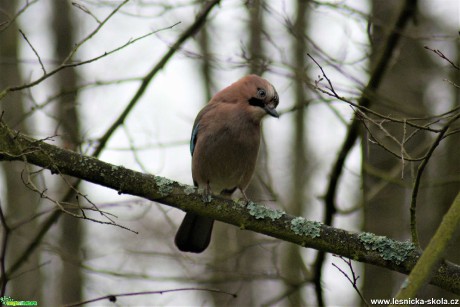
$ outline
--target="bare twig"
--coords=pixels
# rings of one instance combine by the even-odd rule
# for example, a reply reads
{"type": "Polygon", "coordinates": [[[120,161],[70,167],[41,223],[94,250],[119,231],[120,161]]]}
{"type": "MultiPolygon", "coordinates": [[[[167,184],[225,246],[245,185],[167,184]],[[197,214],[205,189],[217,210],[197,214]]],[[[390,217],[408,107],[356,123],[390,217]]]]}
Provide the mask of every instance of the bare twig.
{"type": "Polygon", "coordinates": [[[360,297],[362,301],[366,306],[370,306],[369,304],[364,297],[358,287],[357,282],[359,278],[360,277],[355,274],[354,268],[353,268],[351,259],[346,258],[342,256],[334,255],[332,255],[339,258],[345,262],[349,268],[352,275],[351,277],[339,267],[334,263],[331,264],[338,269],[349,281],[360,297]]]}
{"type": "Polygon", "coordinates": [[[150,83],[159,71],[166,65],[169,60],[183,44],[187,40],[195,34],[204,24],[208,15],[211,11],[221,0],[214,0],[207,3],[197,16],[194,23],[187,28],[179,37],[174,44],[170,47],[168,51],[143,79],[142,82],[137,91],[130,101],[125,109],[116,120],[108,129],[104,135],[100,138],[99,143],[92,155],[96,157],[99,155],[117,128],[122,125],[127,117],[147,88],[150,83]]]}
{"type": "Polygon", "coordinates": [[[453,86],[459,89],[460,89],[460,85],[457,84],[452,81],[447,79],[443,79],[443,81],[445,81],[449,83],[453,86]]]}
{"type": "Polygon", "coordinates": [[[104,300],[107,300],[113,303],[117,302],[117,298],[123,297],[134,296],[146,295],[155,294],[162,294],[175,292],[194,291],[202,291],[222,294],[229,295],[236,299],[237,295],[236,294],[216,289],[204,288],[179,288],[177,289],[164,290],[154,291],[130,292],[126,293],[113,294],[100,297],[89,300],[71,304],[64,306],[67,307],[73,307],[82,306],[87,304],[96,302],[104,300]]]}
{"type": "Polygon", "coordinates": [[[395,136],[394,136],[385,128],[384,128],[382,123],[378,123],[366,116],[363,112],[359,110],[355,110],[356,114],[355,115],[357,119],[361,118],[364,126],[372,139],[368,140],[376,144],[397,158],[402,160],[402,164],[404,167],[404,161],[411,161],[411,162],[424,160],[425,156],[418,158],[412,158],[407,152],[404,147],[406,139],[402,141],[397,140],[395,136]],[[395,152],[388,147],[377,139],[368,125],[367,126],[366,120],[375,125],[379,127],[379,128],[385,135],[396,143],[401,150],[400,153],[395,152]]]}
{"type": "Polygon", "coordinates": [[[41,58],[36,50],[30,42],[24,33],[20,28],[19,31],[32,50],[35,54],[36,55],[39,62],[44,73],[45,76],[46,74],[46,70],[41,59],[41,58]]]}
{"type": "MultiPolygon", "coordinates": [[[[339,95],[336,91],[331,80],[329,79],[322,66],[309,54],[306,55],[315,63],[322,73],[322,77],[320,76],[315,81],[314,88],[323,93],[336,99],[344,102],[355,108],[360,110],[364,113],[369,113],[378,117],[382,119],[397,123],[401,123],[421,130],[426,130],[432,132],[438,132],[441,130],[429,127],[434,123],[430,123],[426,125],[420,125],[412,121],[421,120],[427,120],[432,117],[420,119],[422,118],[415,119],[401,118],[392,117],[381,114],[369,108],[354,102],[349,99],[339,95]],[[324,88],[328,89],[326,90],[320,86],[321,81],[325,78],[329,85],[324,88]]],[[[441,117],[445,114],[440,114],[435,117],[441,117]]]]}
{"type": "Polygon", "coordinates": [[[447,57],[438,49],[432,49],[427,46],[424,47],[424,48],[430,51],[431,51],[437,55],[442,59],[446,61],[454,68],[458,70],[460,70],[460,66],[457,65],[451,60],[447,57]]]}
{"type": "Polygon", "coordinates": [[[100,55],[87,60],[82,61],[73,63],[65,63],[61,65],[34,81],[30,83],[19,86],[9,88],[5,91],[17,91],[32,87],[40,83],[55,74],[64,69],[72,67],[76,67],[91,63],[101,59],[121,50],[130,45],[136,42],[141,39],[145,38],[159,32],[175,27],[179,22],[170,26],[153,31],[141,36],[134,39],[130,39],[129,41],[122,45],[116,48],[104,53],[100,55]]]}
{"type": "Polygon", "coordinates": [[[79,42],[75,44],[75,46],[70,52],[68,56],[64,59],[63,64],[70,62],[74,55],[83,44],[89,40],[96,34],[99,32],[99,31],[108,21],[110,19],[127,3],[130,1],[128,0],[124,0],[126,1],[121,2],[100,24],[90,33],[79,42]]]}
{"type": "Polygon", "coordinates": [[[309,283],[312,282],[310,279],[306,279],[294,285],[292,285],[285,291],[265,302],[261,304],[261,307],[275,306],[279,305],[280,302],[290,296],[294,293],[299,291],[305,286],[309,283]]]}
{"type": "Polygon", "coordinates": [[[32,87],[40,83],[58,72],[62,70],[70,67],[74,67],[90,63],[108,55],[109,54],[119,50],[124,46],[117,48],[108,53],[104,53],[103,55],[93,58],[89,60],[75,63],[69,63],[70,60],[80,47],[87,41],[96,34],[109,19],[125,4],[130,0],[126,0],[121,3],[106,17],[102,23],[98,25],[95,30],[88,35],[79,42],[75,44],[75,47],[71,50],[69,54],[62,63],[58,67],[34,81],[28,84],[25,84],[21,86],[11,87],[5,89],[0,92],[0,100],[8,94],[6,93],[13,91],[17,91],[32,87]]]}
{"type": "Polygon", "coordinates": [[[21,276],[31,272],[39,270],[42,267],[51,264],[52,262],[50,259],[39,264],[33,266],[27,269],[10,276],[9,277],[11,280],[14,279],[21,277],[21,276]]]}
{"type": "MultiPolygon", "coordinates": [[[[35,111],[39,110],[43,110],[44,108],[60,98],[65,95],[72,94],[80,93],[85,90],[100,86],[107,86],[125,83],[130,82],[137,82],[143,79],[140,77],[132,77],[128,78],[109,80],[98,80],[85,83],[77,85],[76,88],[64,89],[48,97],[43,101],[39,103],[34,101],[33,96],[30,97],[33,107],[28,111],[23,114],[17,121],[19,123],[32,116],[35,111]]],[[[12,126],[16,126],[13,123],[12,126]]]]}
{"type": "Polygon", "coordinates": [[[0,32],[4,31],[5,30],[12,24],[13,24],[16,19],[23,13],[32,5],[37,2],[39,1],[37,0],[33,0],[31,1],[26,1],[26,2],[23,7],[22,7],[18,10],[14,16],[7,21],[1,24],[0,25],[0,32]]]}
{"type": "Polygon", "coordinates": [[[412,241],[419,249],[420,245],[418,238],[416,223],[416,209],[418,192],[421,180],[422,175],[434,151],[440,143],[446,133],[450,127],[454,122],[460,118],[460,112],[458,114],[452,117],[444,126],[441,131],[436,138],[427,152],[424,159],[418,167],[416,175],[413,186],[411,199],[410,210],[410,225],[411,231],[412,241]]]}
{"type": "Polygon", "coordinates": [[[77,2],[73,1],[72,4],[75,7],[94,18],[95,20],[98,24],[102,24],[102,22],[85,6],[77,2]]]}
{"type": "Polygon", "coordinates": [[[98,208],[88,198],[88,197],[80,193],[73,185],[68,182],[62,174],[58,171],[60,177],[64,180],[66,184],[72,192],[82,196],[93,206],[94,210],[100,213],[104,217],[109,221],[103,221],[86,216],[79,204],[78,206],[82,213],[81,215],[68,210],[64,207],[69,205],[68,202],[55,200],[46,193],[46,189],[41,191],[33,182],[30,177],[24,178],[24,170],[21,174],[21,178],[25,186],[34,192],[40,195],[40,197],[49,201],[55,204],[61,211],[74,217],[87,220],[101,224],[112,225],[132,232],[136,234],[139,233],[125,226],[121,225],[117,223],[110,217],[108,213],[102,211],[98,208]]]}

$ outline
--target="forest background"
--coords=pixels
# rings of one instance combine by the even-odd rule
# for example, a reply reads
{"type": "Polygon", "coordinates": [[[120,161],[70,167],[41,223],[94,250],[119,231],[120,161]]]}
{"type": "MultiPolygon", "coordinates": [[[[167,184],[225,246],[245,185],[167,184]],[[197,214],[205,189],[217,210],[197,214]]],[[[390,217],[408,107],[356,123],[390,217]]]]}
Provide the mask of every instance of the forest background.
{"type": "MultiPolygon", "coordinates": [[[[371,233],[424,249],[460,190],[460,92],[459,53],[460,5],[457,0],[429,1],[235,1],[166,1],[144,0],[118,1],[1,0],[0,5],[0,88],[1,132],[0,145],[1,267],[1,295],[51,306],[81,302],[110,294],[148,292],[116,299],[122,305],[344,305],[368,304],[371,300],[395,297],[407,276],[399,273],[413,267],[414,261],[378,260],[372,249],[351,261],[353,253],[341,252],[344,243],[273,238],[223,223],[217,223],[209,251],[199,255],[179,253],[172,241],[183,212],[160,203],[191,210],[203,210],[228,222],[232,219],[210,208],[200,208],[198,195],[190,195],[184,208],[177,199],[129,196],[124,189],[110,189],[87,181],[105,185],[107,178],[91,178],[89,165],[70,170],[67,154],[50,163],[33,154],[48,152],[37,140],[113,164],[114,172],[130,169],[191,185],[189,140],[194,117],[214,93],[248,73],[257,73],[272,82],[280,94],[280,120],[268,118],[263,122],[264,136],[257,171],[247,193],[253,202],[284,211],[288,214],[335,227],[321,229],[322,233],[343,229],[352,233],[371,233]],[[23,134],[35,139],[26,147],[15,147],[23,134]],[[176,290],[162,295],[150,293],[161,290],[176,290]]],[[[452,265],[445,281],[423,287],[417,298],[459,298],[458,265],[452,265]]],[[[443,255],[453,263],[460,264],[458,232],[443,255]]],[[[272,220],[266,219],[256,227],[249,223],[247,228],[268,234],[272,220]]],[[[120,186],[126,181],[114,176],[120,186]]],[[[234,224],[244,226],[236,216],[234,224]]]]}

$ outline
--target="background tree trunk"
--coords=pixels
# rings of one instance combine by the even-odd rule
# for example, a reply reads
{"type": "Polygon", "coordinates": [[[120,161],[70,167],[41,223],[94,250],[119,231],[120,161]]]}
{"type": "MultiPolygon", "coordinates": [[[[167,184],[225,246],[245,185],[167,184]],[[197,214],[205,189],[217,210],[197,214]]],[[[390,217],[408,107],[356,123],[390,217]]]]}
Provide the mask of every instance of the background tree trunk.
{"type": "MultiPolygon", "coordinates": [[[[83,232],[81,220],[73,217],[67,214],[62,214],[59,223],[59,233],[60,237],[59,244],[62,261],[62,269],[60,273],[61,297],[58,304],[67,303],[78,302],[82,300],[82,291],[83,279],[80,265],[82,260],[81,255],[81,247],[83,239],[83,232]]],[[[62,93],[57,101],[56,109],[58,124],[58,132],[61,136],[63,142],[62,146],[70,150],[77,151],[81,143],[79,119],[77,109],[77,75],[75,69],[71,68],[65,70],[61,73],[59,78],[55,78],[57,92],[62,93]]],[[[53,3],[53,33],[55,40],[55,51],[58,62],[62,62],[73,47],[75,41],[74,36],[75,30],[70,2],[65,1],[55,0],[53,3]]],[[[65,195],[61,193],[58,197],[60,198],[67,197],[67,201],[75,201],[76,194],[72,193],[65,195]]],[[[61,187],[61,191],[69,191],[69,186],[64,183],[60,183],[61,187]]],[[[68,182],[77,182],[74,178],[67,177],[68,182]]],[[[75,213],[79,212],[79,209],[74,209],[75,213]]]]}
{"type": "MultiPolygon", "coordinates": [[[[292,68],[295,79],[293,86],[296,111],[292,113],[293,119],[293,136],[291,153],[292,161],[291,169],[292,177],[287,211],[292,212],[297,216],[308,216],[308,208],[304,208],[305,204],[310,203],[308,182],[309,164],[307,159],[308,155],[308,139],[306,131],[307,126],[306,121],[308,106],[306,105],[308,98],[305,91],[305,87],[308,73],[306,62],[307,47],[305,39],[305,35],[308,31],[307,27],[308,9],[308,1],[304,0],[298,0],[296,3],[296,15],[292,31],[292,68]]],[[[287,280],[286,292],[290,293],[287,298],[290,306],[301,306],[307,304],[304,300],[303,293],[307,282],[311,277],[305,262],[305,256],[301,253],[303,249],[291,244],[284,250],[284,261],[283,266],[287,280]]],[[[322,298],[316,297],[316,303],[321,304],[322,298]]]]}
{"type": "MultiPolygon", "coordinates": [[[[18,225],[23,224],[11,232],[8,242],[6,260],[6,268],[9,268],[24,251],[25,247],[30,243],[30,234],[36,231],[37,219],[26,221],[35,215],[40,203],[39,198],[21,182],[21,173],[27,167],[34,168],[22,162],[0,163],[3,176],[3,183],[0,189],[4,196],[1,200],[2,209],[6,212],[6,219],[9,226],[13,228],[18,225]]],[[[40,267],[40,250],[28,255],[28,259],[20,269],[14,276],[7,277],[12,278],[6,286],[6,295],[18,300],[35,300],[41,303],[43,294],[41,287],[43,283],[42,267],[40,267]]],[[[0,44],[0,88],[18,85],[22,83],[18,54],[20,42],[18,41],[20,37],[17,24],[15,20],[2,34],[2,40],[0,44]]],[[[26,133],[30,131],[30,124],[24,120],[25,111],[23,94],[18,92],[12,94],[0,101],[0,112],[4,111],[2,119],[12,127],[26,133]]],[[[1,1],[0,8],[2,14],[9,17],[1,20],[7,20],[17,12],[17,1],[1,1]]],[[[27,170],[23,175],[27,177],[27,170]]]]}
{"type": "MultiPolygon", "coordinates": [[[[410,240],[409,225],[409,208],[413,180],[419,162],[402,162],[396,159],[381,147],[368,141],[371,137],[366,130],[363,139],[363,188],[365,209],[364,210],[364,230],[398,240],[410,240]]],[[[418,10],[416,14],[417,21],[409,23],[401,40],[398,49],[379,89],[372,101],[371,108],[381,114],[388,114],[405,118],[424,118],[436,113],[433,101],[426,99],[429,86],[443,77],[438,73],[443,70],[433,61],[421,41],[417,39],[417,35],[435,26],[434,21],[427,18],[418,10]]],[[[371,71],[383,47],[382,43],[389,34],[389,30],[404,3],[399,1],[372,1],[372,54],[370,63],[371,71]]],[[[400,286],[404,276],[372,266],[365,265],[364,295],[367,299],[392,297],[400,286]]],[[[419,195],[417,208],[418,226],[422,247],[428,242],[447,208],[431,207],[427,197],[430,192],[425,190],[419,195]]],[[[420,132],[404,145],[405,150],[414,157],[419,156],[425,151],[432,138],[424,132],[420,132]]],[[[412,133],[413,129],[397,124],[385,126],[392,135],[399,139],[412,133]]],[[[376,128],[371,131],[383,144],[395,152],[402,151],[384,135],[380,128],[376,128]]],[[[439,293],[425,292],[421,296],[438,297],[439,293]]],[[[451,196],[447,202],[451,204],[454,196],[451,196]]],[[[425,173],[423,179],[432,177],[425,173]]],[[[430,180],[423,180],[424,184],[429,184],[430,180]]]]}
{"type": "MultiPolygon", "coordinates": [[[[242,275],[266,264],[266,261],[261,261],[259,256],[260,250],[257,246],[257,239],[260,237],[253,233],[229,227],[217,222],[216,229],[216,237],[213,242],[216,253],[214,265],[219,269],[214,276],[219,279],[225,279],[225,272],[238,272],[242,275]],[[227,250],[225,254],[229,256],[222,260],[222,250],[227,250]]],[[[263,0],[255,0],[246,3],[246,8],[248,16],[248,20],[246,25],[249,36],[246,45],[248,49],[243,51],[247,58],[248,74],[253,74],[262,75],[264,71],[263,63],[265,60],[263,35],[264,19],[263,0]]],[[[226,284],[232,288],[236,287],[240,293],[238,300],[242,304],[251,306],[256,305],[260,302],[259,294],[261,289],[258,286],[257,281],[245,280],[243,277],[240,281],[226,284]]],[[[266,156],[266,151],[264,142],[262,139],[255,173],[246,191],[248,198],[258,202],[263,201],[263,188],[259,183],[260,174],[265,171],[265,167],[264,163],[266,156]]],[[[221,305],[222,296],[218,294],[213,294],[215,305],[221,305]]],[[[232,197],[241,197],[237,191],[232,197]]]]}

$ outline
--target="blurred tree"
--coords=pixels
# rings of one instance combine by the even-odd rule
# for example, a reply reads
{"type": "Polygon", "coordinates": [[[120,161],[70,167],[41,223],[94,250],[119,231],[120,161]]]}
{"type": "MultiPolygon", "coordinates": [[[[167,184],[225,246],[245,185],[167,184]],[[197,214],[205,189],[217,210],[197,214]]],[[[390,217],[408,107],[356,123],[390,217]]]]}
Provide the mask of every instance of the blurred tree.
{"type": "MultiPolygon", "coordinates": [[[[366,132],[363,138],[363,183],[365,222],[364,230],[399,240],[410,240],[409,226],[409,210],[414,172],[420,162],[402,162],[390,155],[386,149],[368,140],[373,139],[395,152],[402,153],[400,146],[390,140],[385,133],[389,133],[397,138],[402,139],[404,150],[414,157],[420,156],[428,147],[432,139],[427,133],[419,132],[410,139],[404,140],[417,129],[399,124],[385,125],[386,131],[377,126],[369,128],[373,136],[366,132]]],[[[432,29],[435,25],[435,21],[417,12],[416,22],[409,23],[396,54],[392,58],[390,66],[378,91],[372,94],[372,109],[380,113],[402,118],[429,118],[437,112],[431,101],[427,100],[429,86],[442,78],[442,70],[437,62],[433,62],[418,37],[418,33],[424,33],[424,29],[432,29]]],[[[388,29],[405,4],[399,1],[372,1],[371,21],[372,25],[372,51],[370,65],[372,71],[385,46],[386,37],[390,34],[388,29]]],[[[369,299],[376,298],[391,297],[401,285],[404,277],[398,274],[372,266],[366,265],[365,270],[364,296],[369,299]]],[[[431,193],[429,189],[423,188],[418,198],[418,225],[422,246],[431,238],[447,208],[440,206],[433,207],[427,196],[431,193]]],[[[424,291],[424,297],[447,297],[436,291],[424,291]]],[[[459,188],[452,190],[445,203],[450,206],[459,188]]],[[[429,185],[433,178],[426,173],[423,178],[424,185],[429,185]]],[[[429,165],[435,165],[436,161],[431,161],[429,165]]],[[[438,198],[436,203],[440,203],[438,198]]]]}
{"type": "MultiPolygon", "coordinates": [[[[59,244],[62,262],[62,269],[60,273],[61,296],[58,300],[57,304],[76,302],[82,301],[82,287],[83,279],[81,269],[81,247],[83,239],[81,220],[65,214],[59,220],[59,233],[60,237],[59,244]]],[[[63,147],[73,151],[78,151],[81,144],[80,129],[80,122],[77,110],[77,81],[78,77],[75,69],[72,67],[63,71],[58,78],[54,78],[56,85],[57,92],[60,94],[56,101],[56,107],[58,132],[61,137],[63,147]]],[[[71,2],[56,0],[53,3],[53,19],[52,26],[55,46],[56,58],[57,62],[62,63],[75,45],[75,32],[74,19],[71,8],[71,2]]],[[[59,198],[67,198],[63,202],[71,202],[75,200],[76,194],[72,191],[67,183],[61,181],[59,190],[66,191],[57,196],[59,198]]],[[[76,182],[75,178],[68,177],[66,181],[74,185],[76,182]]],[[[76,208],[73,212],[78,213],[80,210],[76,208]]]]}
{"type": "Polygon", "coordinates": [[[211,21],[209,21],[202,29],[198,34],[198,45],[200,50],[201,56],[201,72],[203,81],[205,96],[205,100],[209,101],[211,98],[215,89],[215,86],[213,72],[213,65],[212,52],[210,44],[210,36],[209,32],[212,31],[211,21]]]}
{"type": "MultiPolygon", "coordinates": [[[[422,201],[419,207],[419,230],[422,247],[426,246],[440,224],[445,213],[447,212],[460,189],[460,156],[459,152],[460,134],[457,133],[450,136],[441,144],[437,152],[428,165],[423,184],[423,188],[422,201]]],[[[426,91],[438,91],[436,93],[425,93],[426,97],[425,100],[434,113],[438,112],[437,104],[441,103],[448,109],[456,109],[460,108],[460,88],[449,83],[443,80],[451,80],[455,84],[460,84],[460,69],[456,69],[449,65],[445,65],[445,63],[440,57],[435,57],[433,61],[437,64],[428,67],[429,71],[427,71],[432,78],[432,83],[427,85],[426,91]],[[441,79],[444,84],[442,85],[443,92],[438,90],[441,79]],[[452,91],[450,95],[440,94],[452,91]],[[442,101],[446,99],[451,101],[442,101]]],[[[435,297],[449,299],[458,297],[453,294],[436,287],[427,286],[427,289],[420,294],[421,298],[429,299],[435,297]]],[[[456,263],[460,263],[460,246],[459,233],[452,241],[446,255],[446,259],[456,263]]],[[[436,27],[441,27],[442,32],[449,33],[449,29],[435,20],[430,19],[422,24],[427,30],[436,27]]],[[[457,57],[454,63],[460,63],[460,43],[459,39],[448,45],[452,51],[456,49],[457,57]]],[[[458,123],[451,128],[454,130],[460,128],[458,123]]],[[[427,54],[433,58],[434,54],[427,54]]]]}
{"type": "MultiPolygon", "coordinates": [[[[6,258],[8,267],[23,254],[25,248],[30,242],[29,234],[35,232],[37,227],[37,219],[31,219],[37,211],[40,199],[21,182],[22,175],[27,176],[27,171],[23,174],[26,164],[22,162],[0,163],[4,177],[1,189],[4,194],[1,198],[2,208],[6,215],[6,221],[12,230],[9,235],[6,258]]],[[[19,85],[22,81],[20,70],[19,49],[19,42],[20,36],[17,21],[13,19],[18,8],[17,1],[0,1],[0,28],[2,35],[0,46],[0,88],[19,85]]],[[[42,301],[41,285],[43,285],[43,278],[40,265],[40,251],[35,251],[34,253],[27,255],[27,260],[19,271],[8,277],[9,281],[6,294],[18,300],[33,300],[42,301]],[[25,284],[30,285],[25,288],[25,284]]],[[[25,133],[32,131],[30,122],[25,122],[25,97],[23,93],[15,92],[0,101],[0,108],[5,111],[2,117],[9,125],[25,133]]]]}
{"type": "MultiPolygon", "coordinates": [[[[214,279],[224,279],[228,272],[239,272],[243,277],[245,272],[249,272],[255,269],[266,265],[266,262],[258,257],[260,251],[256,244],[257,234],[252,233],[229,227],[218,222],[216,229],[216,238],[213,242],[215,255],[214,260],[214,267],[219,268],[214,274],[214,279]],[[226,255],[234,255],[234,257],[229,257],[226,255]]],[[[248,16],[245,26],[247,29],[248,37],[243,47],[243,57],[246,61],[247,73],[261,75],[265,72],[264,62],[266,62],[264,35],[264,0],[247,1],[245,8],[248,16]]],[[[255,174],[247,189],[246,194],[250,199],[259,202],[264,202],[264,190],[263,186],[260,182],[260,178],[264,178],[264,172],[266,172],[266,149],[264,140],[262,139],[255,174]]],[[[241,304],[256,305],[260,302],[258,296],[260,289],[257,282],[237,277],[237,282],[228,284],[228,286],[233,285],[240,289],[238,299],[241,304]]],[[[222,295],[217,293],[213,295],[215,306],[221,305],[222,295]]],[[[240,195],[235,193],[234,197],[240,195]]]]}
{"type": "MultiPolygon", "coordinates": [[[[307,159],[309,150],[308,145],[308,137],[306,131],[306,120],[308,107],[307,103],[308,97],[305,90],[305,86],[308,82],[308,72],[306,63],[307,45],[305,37],[308,30],[307,25],[309,5],[309,0],[297,0],[295,10],[296,14],[294,22],[291,29],[292,37],[291,49],[292,53],[293,87],[295,106],[295,110],[292,115],[293,117],[293,134],[292,147],[290,156],[292,157],[291,174],[292,174],[287,211],[297,216],[307,216],[308,209],[304,205],[310,203],[311,199],[311,192],[308,185],[309,164],[307,159]]],[[[286,276],[286,284],[287,301],[290,306],[302,306],[306,304],[303,296],[304,288],[307,283],[312,277],[308,269],[302,254],[302,248],[295,245],[288,245],[284,252],[284,262],[282,266],[286,276]]],[[[316,299],[319,306],[324,305],[322,293],[316,292],[317,296],[316,299]]]]}

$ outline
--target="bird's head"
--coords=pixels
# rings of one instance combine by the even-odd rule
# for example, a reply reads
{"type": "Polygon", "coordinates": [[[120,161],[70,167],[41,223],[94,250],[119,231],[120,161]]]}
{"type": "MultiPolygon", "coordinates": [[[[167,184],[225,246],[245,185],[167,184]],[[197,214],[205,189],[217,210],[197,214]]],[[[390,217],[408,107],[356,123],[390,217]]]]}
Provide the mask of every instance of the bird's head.
{"type": "Polygon", "coordinates": [[[256,75],[249,75],[239,80],[247,84],[244,85],[245,90],[244,92],[247,103],[253,108],[250,108],[251,111],[260,114],[261,117],[266,114],[278,118],[280,114],[275,110],[279,103],[279,97],[277,92],[273,85],[266,80],[256,75]]]}
{"type": "Polygon", "coordinates": [[[244,77],[232,84],[215,95],[211,101],[212,102],[236,104],[236,105],[249,114],[258,121],[267,114],[274,117],[278,118],[280,114],[275,110],[279,103],[279,97],[273,85],[266,80],[256,75],[252,74],[244,77]]]}

